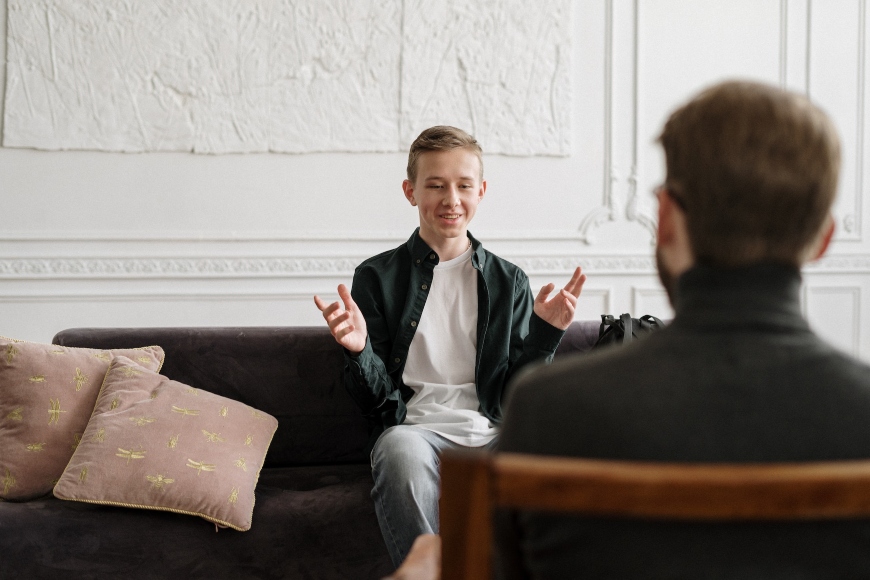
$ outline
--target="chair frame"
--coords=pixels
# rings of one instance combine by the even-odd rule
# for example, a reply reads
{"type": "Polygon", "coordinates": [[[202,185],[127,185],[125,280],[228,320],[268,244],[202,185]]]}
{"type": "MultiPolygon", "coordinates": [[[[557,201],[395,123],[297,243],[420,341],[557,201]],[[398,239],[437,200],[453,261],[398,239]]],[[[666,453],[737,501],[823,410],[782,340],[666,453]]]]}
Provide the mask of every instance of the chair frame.
{"type": "Polygon", "coordinates": [[[857,460],[803,463],[706,464],[698,463],[660,463],[539,456],[471,450],[446,452],[441,459],[442,487],[440,509],[440,531],[442,538],[442,579],[447,580],[476,580],[490,578],[492,573],[492,515],[498,507],[588,515],[670,520],[709,521],[817,520],[870,518],[870,460],[857,460]]]}

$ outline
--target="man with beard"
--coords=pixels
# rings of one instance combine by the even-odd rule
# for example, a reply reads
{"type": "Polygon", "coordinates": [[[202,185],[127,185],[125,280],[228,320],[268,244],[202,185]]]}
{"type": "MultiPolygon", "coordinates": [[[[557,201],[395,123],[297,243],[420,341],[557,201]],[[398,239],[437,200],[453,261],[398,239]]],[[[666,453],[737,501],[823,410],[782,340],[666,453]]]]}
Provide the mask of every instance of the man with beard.
{"type": "MultiPolygon", "coordinates": [[[[800,311],[801,265],[823,255],[834,233],[832,208],[840,162],[839,140],[828,116],[802,96],[757,83],[727,82],[707,89],[671,115],[659,139],[666,157],[666,180],[658,190],[657,266],[676,314],[669,327],[627,347],[562,360],[518,379],[511,387],[499,449],[503,451],[589,458],[675,462],[792,462],[870,458],[870,368],[831,347],[812,332],[800,311]]],[[[757,578],[829,577],[835,569],[845,577],[870,577],[870,525],[861,522],[751,523],[688,523],[586,518],[522,512],[500,514],[496,532],[496,568],[501,578],[699,578],[757,578]]]]}

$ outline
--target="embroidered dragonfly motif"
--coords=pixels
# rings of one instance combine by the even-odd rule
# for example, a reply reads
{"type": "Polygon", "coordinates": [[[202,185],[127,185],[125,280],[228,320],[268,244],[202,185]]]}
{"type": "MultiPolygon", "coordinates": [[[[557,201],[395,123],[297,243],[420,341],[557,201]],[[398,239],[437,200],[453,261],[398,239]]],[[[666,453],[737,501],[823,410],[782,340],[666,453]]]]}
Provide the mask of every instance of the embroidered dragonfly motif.
{"type": "Polygon", "coordinates": [[[92,436],[92,441],[97,442],[104,442],[105,434],[105,428],[99,428],[97,432],[93,435],[92,436]]]}
{"type": "Polygon", "coordinates": [[[59,399],[50,399],[50,403],[51,407],[48,412],[50,416],[49,425],[55,424],[56,426],[59,421],[60,413],[67,412],[60,409],[60,403],[59,399]]]}
{"type": "Polygon", "coordinates": [[[79,479],[81,483],[85,483],[88,475],[88,467],[83,467],[80,473],[79,479]]]}
{"type": "Polygon", "coordinates": [[[7,468],[5,471],[5,476],[3,481],[4,489],[3,494],[7,495],[12,488],[16,486],[16,480],[7,468]]]}
{"type": "Polygon", "coordinates": [[[155,476],[147,475],[146,478],[147,480],[152,483],[152,487],[156,489],[162,490],[164,485],[172,484],[175,480],[173,479],[164,477],[162,474],[159,474],[155,476]]]}
{"type": "Polygon", "coordinates": [[[198,390],[195,388],[191,387],[189,388],[188,388],[186,392],[195,396],[198,396],[198,390]]]}
{"type": "Polygon", "coordinates": [[[235,487],[233,487],[230,496],[229,495],[228,501],[231,505],[236,503],[238,499],[239,489],[235,487]]]}
{"type": "Polygon", "coordinates": [[[223,442],[226,440],[220,436],[220,433],[216,433],[205,431],[207,430],[202,430],[202,433],[205,435],[208,442],[223,442]]]}
{"type": "Polygon", "coordinates": [[[140,356],[142,357],[137,357],[136,360],[143,363],[147,363],[151,362],[151,359],[149,357],[145,356],[140,356]]]}
{"type": "Polygon", "coordinates": [[[167,444],[168,447],[173,449],[176,448],[180,434],[178,434],[174,436],[171,436],[167,444]]]}
{"type": "Polygon", "coordinates": [[[76,368],[76,373],[73,379],[76,385],[76,391],[80,391],[85,383],[89,377],[86,375],[84,375],[80,368],[76,368]]]}
{"type": "Polygon", "coordinates": [[[29,382],[34,383],[45,383],[47,378],[43,375],[36,375],[29,378],[29,382]]]}
{"type": "Polygon", "coordinates": [[[172,411],[181,414],[185,416],[197,416],[200,411],[198,410],[183,408],[178,407],[173,405],[172,407],[172,411]]]}
{"type": "Polygon", "coordinates": [[[80,443],[82,439],[83,434],[79,433],[75,433],[74,436],[74,441],[71,446],[72,450],[76,450],[80,443]]]}
{"type": "Polygon", "coordinates": [[[23,418],[22,411],[23,413],[23,407],[18,407],[9,413],[7,416],[8,419],[17,421],[21,421],[23,418]]]}
{"type": "Polygon", "coordinates": [[[6,357],[7,363],[11,364],[15,356],[21,352],[12,344],[9,344],[6,350],[6,357]]]}
{"type": "Polygon", "coordinates": [[[135,368],[131,367],[121,367],[122,374],[128,378],[130,378],[141,375],[142,373],[141,371],[135,368]]]}
{"type": "Polygon", "coordinates": [[[149,417],[143,416],[141,417],[131,417],[129,420],[138,426],[143,426],[157,421],[155,420],[157,419],[149,417]]]}
{"type": "Polygon", "coordinates": [[[110,410],[113,410],[117,408],[119,403],[119,400],[116,398],[114,398],[111,403],[110,408],[110,410]]]}
{"type": "Polygon", "coordinates": [[[244,445],[249,446],[251,446],[253,441],[253,436],[249,434],[246,437],[244,445]]]}
{"type": "Polygon", "coordinates": [[[42,442],[40,443],[33,443],[26,445],[26,447],[27,451],[32,452],[39,452],[44,450],[46,443],[42,442]]]}
{"type": "Polygon", "coordinates": [[[139,450],[126,450],[121,448],[117,448],[120,453],[116,453],[116,456],[121,457],[127,460],[128,465],[132,459],[141,459],[145,457],[146,451],[141,449],[139,450]]]}
{"type": "Polygon", "coordinates": [[[65,350],[63,349],[59,349],[61,350],[55,350],[49,351],[50,354],[55,355],[62,355],[67,354],[65,350]]]}
{"type": "Polygon", "coordinates": [[[229,407],[225,406],[220,409],[219,414],[222,417],[227,417],[228,413],[228,408],[229,407]]]}
{"type": "Polygon", "coordinates": [[[200,462],[189,459],[186,465],[189,467],[197,470],[197,477],[202,471],[211,472],[215,471],[215,464],[208,464],[204,462],[200,462]]]}
{"type": "Polygon", "coordinates": [[[104,352],[99,352],[101,353],[96,353],[92,356],[105,362],[108,362],[111,358],[109,354],[104,352]]]}
{"type": "Polygon", "coordinates": [[[240,468],[241,469],[246,472],[247,471],[246,466],[246,460],[242,457],[240,457],[234,464],[235,466],[240,468]]]}

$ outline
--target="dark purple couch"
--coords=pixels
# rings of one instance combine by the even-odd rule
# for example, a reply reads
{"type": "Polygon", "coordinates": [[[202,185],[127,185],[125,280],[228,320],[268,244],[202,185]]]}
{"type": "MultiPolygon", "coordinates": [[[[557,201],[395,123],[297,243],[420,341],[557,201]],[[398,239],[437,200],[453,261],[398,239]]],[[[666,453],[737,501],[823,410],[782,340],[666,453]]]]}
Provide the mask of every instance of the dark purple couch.
{"type": "MultiPolygon", "coordinates": [[[[215,532],[215,526],[200,518],[169,513],[62,501],[49,497],[25,503],[0,503],[0,578],[47,578],[56,579],[139,578],[375,579],[393,571],[369,496],[372,484],[366,448],[369,432],[367,423],[343,388],[341,351],[325,328],[291,327],[259,328],[230,328],[69,329],[56,334],[53,343],[73,347],[116,348],[161,345],[167,355],[161,372],[170,378],[237,400],[274,415],[280,422],[260,476],[251,531],[244,533],[226,529],[215,532]]],[[[598,322],[577,322],[569,329],[556,355],[587,351],[598,335],[598,322]]]]}

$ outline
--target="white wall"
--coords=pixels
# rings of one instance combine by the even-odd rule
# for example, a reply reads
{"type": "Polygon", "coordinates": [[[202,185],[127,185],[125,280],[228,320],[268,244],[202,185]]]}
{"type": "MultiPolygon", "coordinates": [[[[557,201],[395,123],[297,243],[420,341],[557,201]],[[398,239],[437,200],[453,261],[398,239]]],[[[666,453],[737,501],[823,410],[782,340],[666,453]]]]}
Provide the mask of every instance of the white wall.
{"type": "MultiPolygon", "coordinates": [[[[354,266],[360,259],[403,242],[416,224],[416,213],[400,195],[406,155],[389,153],[237,154],[215,156],[180,153],[123,154],[86,151],[40,151],[2,147],[0,151],[0,334],[47,342],[60,329],[81,326],[284,325],[321,324],[310,294],[333,295],[337,282],[349,283],[354,266]]],[[[567,157],[486,157],[488,193],[471,229],[493,251],[524,266],[535,285],[566,280],[575,263],[583,265],[590,277],[576,317],[596,319],[601,312],[670,315],[652,260],[653,186],[662,179],[661,153],[652,143],[668,112],[703,86],[725,77],[751,77],[806,91],[834,116],[846,148],[838,207],[838,237],[827,259],[805,270],[804,307],[812,324],[841,347],[870,361],[870,215],[865,193],[866,0],[574,0],[572,27],[572,153],[567,157]]],[[[0,61],[5,62],[6,5],[0,2],[0,61]]]]}

